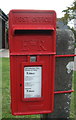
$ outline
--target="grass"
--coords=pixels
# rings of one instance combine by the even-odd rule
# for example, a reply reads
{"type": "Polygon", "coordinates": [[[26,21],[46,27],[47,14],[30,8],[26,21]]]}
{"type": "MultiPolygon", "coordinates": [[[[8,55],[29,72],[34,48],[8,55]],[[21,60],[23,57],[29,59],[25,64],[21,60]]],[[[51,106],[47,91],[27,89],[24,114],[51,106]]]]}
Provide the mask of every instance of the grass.
{"type": "Polygon", "coordinates": [[[72,92],[71,103],[71,107],[70,105],[71,110],[70,114],[70,118],[76,118],[76,72],[73,72],[73,79],[72,86],[74,90],[73,94],[72,92]]]}
{"type": "Polygon", "coordinates": [[[2,57],[0,60],[0,120],[2,117],[2,57]]]}
{"type": "MultiPolygon", "coordinates": [[[[10,107],[10,89],[9,80],[10,82],[9,77],[9,59],[7,58],[3,58],[2,61],[2,118],[40,118],[40,115],[33,115],[19,116],[14,116],[11,114],[10,107]]],[[[72,92],[72,97],[71,108],[71,112],[70,116],[71,118],[75,118],[76,116],[75,117],[76,113],[75,109],[76,107],[76,102],[75,104],[76,96],[76,92],[74,92],[73,94],[72,92]]],[[[74,72],[73,77],[73,87],[76,91],[76,80],[75,82],[76,78],[76,72],[74,72]]]]}
{"type": "Polygon", "coordinates": [[[75,116],[74,116],[76,120],[76,72],[74,72],[74,91],[75,89],[74,96],[74,110],[75,116]]]}

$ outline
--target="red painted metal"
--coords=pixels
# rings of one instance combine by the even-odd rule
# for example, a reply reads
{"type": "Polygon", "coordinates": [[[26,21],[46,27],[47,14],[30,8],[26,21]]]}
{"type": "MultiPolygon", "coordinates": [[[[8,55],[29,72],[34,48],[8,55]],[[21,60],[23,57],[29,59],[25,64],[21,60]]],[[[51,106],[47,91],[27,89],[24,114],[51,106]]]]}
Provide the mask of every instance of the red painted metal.
{"type": "Polygon", "coordinates": [[[54,11],[48,10],[11,10],[9,14],[9,38],[10,56],[10,76],[11,94],[11,104],[12,114],[15,115],[23,115],[36,114],[49,113],[53,112],[54,106],[54,89],[55,63],[56,45],[56,14],[54,11]],[[42,87],[41,93],[41,97],[35,98],[24,98],[24,67],[26,67],[27,66],[31,66],[31,67],[35,66],[35,67],[39,66],[42,67],[42,84],[41,89],[42,87]],[[30,61],[30,59],[32,55],[37,57],[37,61],[33,62],[30,61]]]}
{"type": "MultiPolygon", "coordinates": [[[[54,94],[57,94],[68,93],[74,92],[74,90],[69,90],[67,91],[55,91],[54,94]]],[[[66,55],[55,55],[55,57],[75,57],[76,55],[76,54],[70,54],[66,55]]]]}
{"type": "Polygon", "coordinates": [[[74,90],[69,90],[67,91],[55,91],[54,94],[57,94],[68,93],[74,92],[74,90]]]}
{"type": "Polygon", "coordinates": [[[66,55],[55,55],[55,57],[75,57],[76,55],[76,54],[70,54],[66,55]]]}

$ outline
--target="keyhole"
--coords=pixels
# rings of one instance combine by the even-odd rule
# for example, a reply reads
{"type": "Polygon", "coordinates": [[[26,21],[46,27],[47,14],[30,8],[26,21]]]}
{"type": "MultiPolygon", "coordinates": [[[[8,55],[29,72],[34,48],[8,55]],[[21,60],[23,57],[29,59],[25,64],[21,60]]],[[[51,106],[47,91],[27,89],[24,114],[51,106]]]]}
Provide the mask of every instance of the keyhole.
{"type": "Polygon", "coordinates": [[[20,84],[20,88],[22,85],[23,84],[20,84]]]}

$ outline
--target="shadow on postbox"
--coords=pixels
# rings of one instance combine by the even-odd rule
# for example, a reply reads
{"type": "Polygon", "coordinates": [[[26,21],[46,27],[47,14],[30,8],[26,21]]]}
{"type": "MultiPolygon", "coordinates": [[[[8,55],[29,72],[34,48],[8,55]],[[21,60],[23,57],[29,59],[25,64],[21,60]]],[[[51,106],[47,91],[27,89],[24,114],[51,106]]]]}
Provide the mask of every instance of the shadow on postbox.
{"type": "Polygon", "coordinates": [[[55,64],[56,44],[56,15],[55,11],[51,10],[11,10],[9,14],[9,37],[10,57],[10,78],[11,98],[11,106],[12,114],[15,115],[25,115],[36,114],[49,113],[53,112],[54,106],[54,84],[55,68],[55,64]]]}

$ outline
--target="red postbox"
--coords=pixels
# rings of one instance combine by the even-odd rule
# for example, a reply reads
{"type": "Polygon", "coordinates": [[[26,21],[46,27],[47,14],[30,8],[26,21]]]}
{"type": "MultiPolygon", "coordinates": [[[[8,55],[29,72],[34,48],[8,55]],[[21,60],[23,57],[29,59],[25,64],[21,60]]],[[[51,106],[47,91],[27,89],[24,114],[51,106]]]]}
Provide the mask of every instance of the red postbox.
{"type": "Polygon", "coordinates": [[[56,15],[55,11],[49,10],[11,10],[9,14],[9,37],[10,57],[10,75],[11,95],[11,104],[12,114],[15,115],[23,115],[36,114],[49,113],[53,112],[54,100],[54,88],[55,64],[56,44],[56,15]]]}

